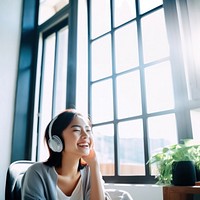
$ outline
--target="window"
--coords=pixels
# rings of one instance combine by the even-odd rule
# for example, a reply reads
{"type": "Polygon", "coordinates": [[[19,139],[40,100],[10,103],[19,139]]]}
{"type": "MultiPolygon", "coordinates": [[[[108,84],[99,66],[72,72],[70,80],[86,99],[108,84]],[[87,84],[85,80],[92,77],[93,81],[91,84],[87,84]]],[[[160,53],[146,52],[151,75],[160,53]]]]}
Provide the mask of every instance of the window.
{"type": "MultiPolygon", "coordinates": [[[[176,143],[181,139],[191,137],[190,120],[187,104],[188,103],[186,88],[179,85],[185,85],[186,81],[184,73],[183,57],[180,55],[174,59],[175,52],[169,52],[173,45],[171,38],[181,37],[170,31],[177,26],[176,22],[169,21],[174,14],[177,14],[176,1],[168,1],[156,0],[152,1],[144,0],[117,0],[103,1],[91,0],[89,4],[89,58],[89,112],[93,120],[94,132],[98,154],[100,158],[101,168],[103,174],[106,181],[110,182],[143,183],[154,182],[153,172],[150,167],[146,164],[150,156],[164,146],[176,143]],[[177,78],[177,71],[182,71],[177,78]]],[[[196,119],[198,111],[191,111],[191,117],[196,119]]],[[[177,49],[181,50],[181,44],[174,40],[177,49]]],[[[194,127],[196,132],[200,128],[194,127]]]]}
{"type": "Polygon", "coordinates": [[[38,123],[39,123],[38,129],[39,135],[38,141],[39,145],[38,154],[39,158],[37,159],[41,160],[45,158],[46,154],[43,150],[43,142],[45,129],[47,125],[51,118],[65,109],[66,103],[66,97],[67,89],[66,85],[67,81],[67,68],[68,34],[68,26],[63,22],[63,28],[61,28],[52,33],[50,32],[43,35],[43,51],[42,49],[43,54],[42,65],[41,74],[42,72],[41,81],[40,91],[39,108],[39,119],[38,123]]]}
{"type": "Polygon", "coordinates": [[[199,18],[200,2],[195,0],[196,1],[187,1],[185,4],[178,0],[177,3],[179,18],[181,37],[181,43],[183,47],[184,61],[186,81],[187,86],[188,98],[189,102],[188,104],[192,129],[193,138],[194,138],[200,141],[199,131],[200,129],[199,123],[200,115],[199,109],[200,107],[200,72],[199,74],[200,69],[199,67],[200,61],[198,53],[200,49],[200,25],[197,19],[199,18]]]}
{"type": "MultiPolygon", "coordinates": [[[[87,86],[76,90],[76,84],[80,85],[81,81],[76,81],[76,75],[79,79],[80,74],[77,71],[77,67],[83,77],[87,72],[85,61],[82,54],[78,53],[82,47],[86,53],[86,42],[79,43],[76,49],[77,40],[80,40],[80,37],[86,35],[85,31],[87,27],[83,28],[83,20],[87,19],[85,13],[87,12],[82,8],[87,5],[83,3],[85,1],[79,1],[82,9],[78,11],[78,1],[48,1],[40,1],[40,9],[39,16],[44,19],[44,22],[38,26],[39,38],[38,58],[38,62],[36,78],[35,105],[33,139],[33,143],[32,158],[41,161],[47,159],[47,152],[45,147],[44,149],[44,137],[45,129],[49,121],[56,115],[64,110],[68,107],[75,107],[75,103],[79,104],[86,102],[87,91],[83,94],[81,103],[77,99],[76,103],[76,95],[80,96],[87,86]],[[43,12],[44,6],[47,10],[53,12],[43,12]],[[77,15],[81,23],[77,24],[77,15]],[[79,63],[78,68],[76,63],[79,63]]],[[[84,109],[88,109],[86,105],[84,109]]]]}
{"type": "Polygon", "coordinates": [[[35,102],[34,127],[33,146],[32,158],[37,157],[38,161],[46,158],[46,153],[42,147],[44,130],[47,124],[52,117],[67,107],[74,106],[82,112],[91,116],[93,125],[96,149],[100,160],[101,170],[106,182],[125,183],[155,183],[154,173],[150,166],[146,164],[151,155],[162,147],[176,143],[185,138],[199,138],[198,133],[200,129],[198,123],[200,117],[199,112],[200,105],[199,100],[191,99],[189,83],[190,69],[182,48],[186,44],[184,26],[179,29],[179,25],[184,24],[187,17],[183,18],[184,9],[191,9],[185,2],[177,0],[154,0],[150,2],[146,0],[86,0],[65,2],[58,10],[54,9],[50,16],[42,17],[45,21],[39,25],[38,29],[40,36],[40,41],[39,45],[35,102]],[[68,17],[71,13],[72,18],[68,17]]]}

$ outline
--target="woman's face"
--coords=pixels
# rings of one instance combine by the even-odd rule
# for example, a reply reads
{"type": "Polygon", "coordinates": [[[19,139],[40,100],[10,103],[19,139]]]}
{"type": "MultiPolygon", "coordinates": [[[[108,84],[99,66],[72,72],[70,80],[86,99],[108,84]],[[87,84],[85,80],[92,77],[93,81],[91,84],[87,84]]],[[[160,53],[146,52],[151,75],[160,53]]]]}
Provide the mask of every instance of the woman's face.
{"type": "Polygon", "coordinates": [[[67,128],[63,131],[63,137],[65,145],[64,153],[70,153],[70,155],[76,155],[79,157],[85,156],[89,155],[91,147],[93,146],[93,141],[92,130],[89,124],[86,119],[85,119],[81,116],[78,115],[74,117],[74,118],[67,128]]]}

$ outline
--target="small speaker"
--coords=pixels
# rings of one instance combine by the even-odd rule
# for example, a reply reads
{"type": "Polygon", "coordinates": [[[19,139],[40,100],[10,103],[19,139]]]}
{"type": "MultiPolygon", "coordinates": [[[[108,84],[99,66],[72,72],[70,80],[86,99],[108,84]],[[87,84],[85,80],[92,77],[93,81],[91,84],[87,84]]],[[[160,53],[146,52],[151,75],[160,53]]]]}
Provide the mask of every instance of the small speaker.
{"type": "Polygon", "coordinates": [[[173,162],[172,167],[172,184],[176,186],[194,186],[196,181],[196,171],[195,167],[194,162],[190,161],[175,161],[177,162],[173,162]]]}

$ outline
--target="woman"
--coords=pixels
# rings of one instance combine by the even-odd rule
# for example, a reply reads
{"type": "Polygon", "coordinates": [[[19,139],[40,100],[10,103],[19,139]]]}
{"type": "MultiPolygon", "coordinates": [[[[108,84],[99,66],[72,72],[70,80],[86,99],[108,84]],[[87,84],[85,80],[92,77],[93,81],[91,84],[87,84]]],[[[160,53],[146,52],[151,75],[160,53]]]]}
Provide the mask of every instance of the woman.
{"type": "Polygon", "coordinates": [[[84,118],[83,116],[74,109],[68,109],[61,113],[50,122],[45,131],[45,138],[49,151],[50,155],[47,161],[43,163],[41,162],[36,163],[29,168],[24,176],[22,183],[22,199],[26,200],[33,199],[63,200],[67,199],[74,200],[100,200],[109,199],[104,190],[102,178],[100,174],[100,168],[94,148],[93,138],[91,125],[89,119],[84,118]],[[83,164],[83,158],[85,162],[83,164]]]}

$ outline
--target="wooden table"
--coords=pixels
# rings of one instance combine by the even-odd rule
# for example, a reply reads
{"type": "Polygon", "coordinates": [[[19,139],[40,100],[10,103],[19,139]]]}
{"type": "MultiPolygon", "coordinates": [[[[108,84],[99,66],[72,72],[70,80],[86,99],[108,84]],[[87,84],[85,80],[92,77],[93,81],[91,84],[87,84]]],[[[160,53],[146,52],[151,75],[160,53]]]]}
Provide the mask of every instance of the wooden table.
{"type": "Polygon", "coordinates": [[[198,184],[194,186],[164,186],[163,189],[163,200],[192,200],[193,198],[193,194],[200,194],[200,187],[198,184]]]}

